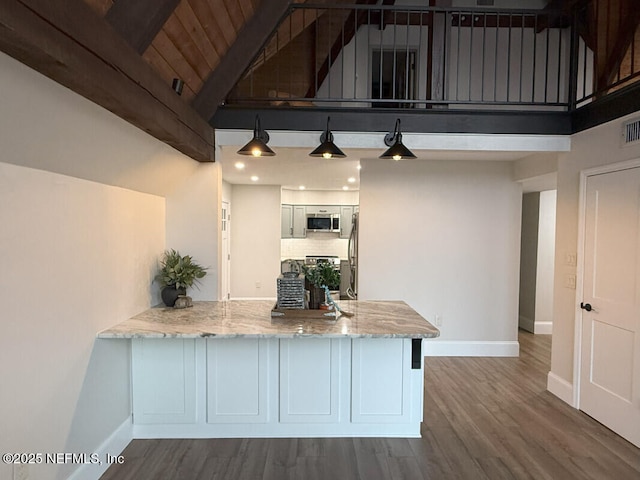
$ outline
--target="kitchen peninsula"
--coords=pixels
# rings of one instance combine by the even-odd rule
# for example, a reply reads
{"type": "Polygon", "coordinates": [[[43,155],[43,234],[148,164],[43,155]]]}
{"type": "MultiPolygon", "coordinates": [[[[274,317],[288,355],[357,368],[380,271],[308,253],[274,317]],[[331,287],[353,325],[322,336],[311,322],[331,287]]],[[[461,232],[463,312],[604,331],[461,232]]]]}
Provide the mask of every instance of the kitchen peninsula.
{"type": "Polygon", "coordinates": [[[384,436],[419,437],[422,417],[423,377],[422,340],[439,336],[439,331],[404,302],[384,301],[340,301],[340,308],[354,315],[322,318],[271,317],[272,301],[229,301],[225,302],[195,302],[193,308],[179,309],[155,307],[98,334],[100,339],[132,339],[133,438],[299,437],[320,436],[384,436]]]}

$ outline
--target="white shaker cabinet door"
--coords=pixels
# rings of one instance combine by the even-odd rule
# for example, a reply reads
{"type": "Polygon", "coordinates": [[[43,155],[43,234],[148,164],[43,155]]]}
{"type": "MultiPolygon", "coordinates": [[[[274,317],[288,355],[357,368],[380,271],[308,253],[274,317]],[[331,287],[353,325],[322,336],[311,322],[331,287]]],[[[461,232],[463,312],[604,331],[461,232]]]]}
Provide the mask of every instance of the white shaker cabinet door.
{"type": "Polygon", "coordinates": [[[315,338],[280,339],[280,423],[336,423],[339,419],[340,384],[340,343],[339,339],[315,338]]]}
{"type": "Polygon", "coordinates": [[[269,382],[276,380],[269,377],[269,357],[270,345],[268,339],[242,338],[221,340],[207,339],[207,423],[265,423],[268,419],[268,400],[269,382]]]}
{"type": "Polygon", "coordinates": [[[411,369],[411,339],[384,338],[368,339],[354,339],[352,346],[352,403],[351,422],[356,423],[409,423],[412,419],[412,383],[415,370],[411,369]]]}
{"type": "Polygon", "coordinates": [[[195,339],[132,339],[133,413],[133,421],[137,424],[179,424],[196,423],[196,380],[195,339]]]}

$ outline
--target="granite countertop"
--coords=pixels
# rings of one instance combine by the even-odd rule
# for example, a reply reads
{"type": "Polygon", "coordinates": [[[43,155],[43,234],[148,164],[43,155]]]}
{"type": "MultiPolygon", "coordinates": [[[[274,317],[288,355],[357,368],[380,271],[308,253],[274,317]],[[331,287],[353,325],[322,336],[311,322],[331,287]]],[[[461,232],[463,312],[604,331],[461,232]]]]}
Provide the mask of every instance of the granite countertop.
{"type": "Polygon", "coordinates": [[[398,301],[339,301],[342,310],[355,314],[351,318],[344,315],[323,318],[281,317],[270,317],[275,301],[262,301],[238,300],[222,302],[195,302],[193,307],[182,309],[154,307],[112,327],[98,333],[98,338],[154,338],[173,337],[186,338],[209,337],[229,338],[238,337],[271,337],[288,338],[304,336],[386,338],[431,338],[439,336],[439,330],[421,316],[404,302],[398,301]]]}

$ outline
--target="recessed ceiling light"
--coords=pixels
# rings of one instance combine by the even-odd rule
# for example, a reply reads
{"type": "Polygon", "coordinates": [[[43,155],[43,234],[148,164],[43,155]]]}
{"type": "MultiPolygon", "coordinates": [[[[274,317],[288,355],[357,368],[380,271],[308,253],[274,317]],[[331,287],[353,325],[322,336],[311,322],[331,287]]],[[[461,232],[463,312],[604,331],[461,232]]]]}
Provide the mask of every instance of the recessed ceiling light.
{"type": "Polygon", "coordinates": [[[255,176],[251,176],[251,181],[255,182],[259,180],[259,177],[254,175],[255,176]]]}
{"type": "Polygon", "coordinates": [[[301,185],[297,188],[299,188],[299,190],[305,190],[306,187],[303,185],[301,185]]]}
{"type": "Polygon", "coordinates": [[[347,181],[350,183],[355,183],[356,181],[355,177],[349,177],[347,181]]]}
{"type": "Polygon", "coordinates": [[[349,187],[348,186],[344,186],[341,188],[345,191],[349,190],[349,187]]]}
{"type": "Polygon", "coordinates": [[[359,169],[360,171],[362,167],[359,163],[357,166],[358,171],[359,169]]]}
{"type": "Polygon", "coordinates": [[[234,165],[236,169],[241,170],[245,168],[245,164],[242,162],[239,161],[234,164],[234,165]]]}

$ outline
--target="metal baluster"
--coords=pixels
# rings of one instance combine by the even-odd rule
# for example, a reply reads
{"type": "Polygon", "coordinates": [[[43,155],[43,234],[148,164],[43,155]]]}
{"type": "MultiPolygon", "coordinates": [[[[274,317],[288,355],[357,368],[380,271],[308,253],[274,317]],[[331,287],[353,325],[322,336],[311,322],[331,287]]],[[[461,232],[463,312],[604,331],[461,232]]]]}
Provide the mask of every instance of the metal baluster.
{"type": "Polygon", "coordinates": [[[537,81],[536,75],[537,71],[536,68],[537,60],[538,28],[538,22],[539,16],[537,13],[534,17],[533,42],[533,53],[532,76],[532,83],[531,102],[536,104],[535,97],[535,93],[537,81]]]}
{"type": "Polygon", "coordinates": [[[498,53],[499,35],[500,13],[497,13],[496,16],[495,37],[494,54],[494,71],[493,86],[494,84],[493,101],[496,102],[497,100],[497,86],[498,80],[497,76],[498,68],[498,53]]]}

